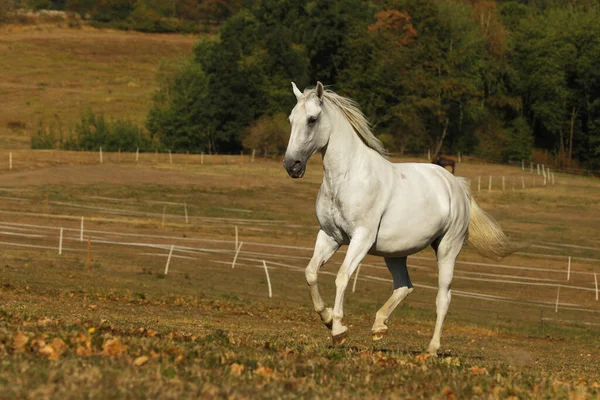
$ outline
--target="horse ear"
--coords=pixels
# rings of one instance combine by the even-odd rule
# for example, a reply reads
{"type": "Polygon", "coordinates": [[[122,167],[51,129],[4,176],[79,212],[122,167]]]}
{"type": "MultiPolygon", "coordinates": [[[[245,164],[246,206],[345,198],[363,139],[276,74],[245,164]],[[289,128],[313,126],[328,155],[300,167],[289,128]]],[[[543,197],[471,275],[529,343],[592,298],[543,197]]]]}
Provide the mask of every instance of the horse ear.
{"type": "Polygon", "coordinates": [[[324,88],[323,84],[319,81],[317,82],[316,91],[317,97],[321,100],[324,92],[324,88]]]}
{"type": "Polygon", "coordinates": [[[303,96],[302,92],[299,90],[294,82],[291,82],[293,90],[293,91],[298,101],[303,96]]]}

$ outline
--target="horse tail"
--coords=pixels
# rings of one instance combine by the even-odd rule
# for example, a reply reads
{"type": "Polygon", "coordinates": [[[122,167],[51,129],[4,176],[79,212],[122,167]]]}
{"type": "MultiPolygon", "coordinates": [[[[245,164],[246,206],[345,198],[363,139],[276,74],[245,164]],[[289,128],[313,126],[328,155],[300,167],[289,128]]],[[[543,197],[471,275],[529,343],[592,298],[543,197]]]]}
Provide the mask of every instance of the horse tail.
{"type": "Polygon", "coordinates": [[[466,179],[462,178],[458,178],[469,199],[470,205],[470,219],[468,229],[467,240],[468,244],[484,257],[491,258],[503,258],[525,247],[511,242],[502,230],[495,218],[481,209],[477,204],[471,194],[470,189],[470,182],[466,179]]]}

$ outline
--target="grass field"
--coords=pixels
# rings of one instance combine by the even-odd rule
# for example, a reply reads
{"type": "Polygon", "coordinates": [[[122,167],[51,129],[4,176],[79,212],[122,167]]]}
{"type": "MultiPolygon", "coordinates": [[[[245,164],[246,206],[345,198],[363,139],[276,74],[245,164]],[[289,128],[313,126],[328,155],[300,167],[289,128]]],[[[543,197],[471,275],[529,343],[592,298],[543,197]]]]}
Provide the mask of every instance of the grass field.
{"type": "MultiPolygon", "coordinates": [[[[502,261],[486,260],[467,248],[458,260],[453,287],[453,296],[438,359],[422,355],[433,331],[437,273],[431,250],[409,258],[409,270],[416,289],[393,315],[386,340],[372,343],[370,330],[376,311],[391,294],[391,283],[381,259],[368,256],[363,262],[355,291],[347,293],[345,322],[351,327],[349,339],[343,347],[332,347],[329,333],[314,313],[303,275],[317,231],[314,203],[322,176],[320,161],[312,160],[302,181],[288,178],[279,161],[222,156],[189,156],[144,154],[136,164],[134,154],[104,154],[103,165],[93,153],[14,151],[12,172],[0,161],[0,247],[0,397],[37,398],[191,398],[292,398],[296,397],[371,398],[598,398],[600,394],[600,302],[595,300],[594,273],[600,273],[600,183],[597,179],[556,175],[556,183],[543,186],[541,177],[515,167],[461,163],[456,173],[470,178],[479,205],[494,214],[513,239],[531,242],[531,247],[502,261]],[[234,269],[230,268],[235,248],[235,228],[243,245],[234,269]],[[262,260],[267,261],[274,297],[269,299],[262,260]],[[63,228],[63,254],[58,256],[59,228],[63,228]],[[167,275],[163,274],[171,246],[175,246],[167,275]],[[567,282],[567,257],[572,256],[571,275],[567,282]],[[84,241],[80,241],[81,216],[84,220],[84,241]],[[482,176],[481,191],[477,191],[477,176],[482,176]],[[493,176],[492,191],[488,191],[489,175],[493,176]],[[558,313],[554,310],[559,286],[558,313]],[[88,261],[88,236],[92,247],[88,261]]],[[[320,286],[329,305],[333,299],[335,273],[343,257],[340,253],[321,270],[320,286]]],[[[7,160],[7,152],[0,152],[0,160],[7,160]]]]}
{"type": "Polygon", "coordinates": [[[0,129],[0,148],[29,148],[31,135],[40,122],[45,126],[52,126],[56,132],[61,128],[66,135],[85,111],[104,112],[108,118],[121,118],[144,122],[156,84],[156,73],[162,61],[190,55],[193,46],[197,40],[196,36],[151,34],[119,31],[99,30],[88,27],[77,29],[62,28],[55,25],[0,25],[0,129]]]}

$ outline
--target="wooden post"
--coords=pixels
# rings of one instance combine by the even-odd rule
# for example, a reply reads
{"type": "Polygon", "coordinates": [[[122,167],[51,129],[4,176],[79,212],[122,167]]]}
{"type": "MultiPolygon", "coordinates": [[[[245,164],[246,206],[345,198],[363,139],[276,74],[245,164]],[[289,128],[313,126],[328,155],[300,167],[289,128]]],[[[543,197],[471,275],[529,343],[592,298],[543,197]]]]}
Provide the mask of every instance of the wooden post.
{"type": "Polygon", "coordinates": [[[597,275],[598,274],[594,273],[595,287],[596,293],[596,297],[595,298],[597,302],[599,300],[599,296],[598,283],[597,275]]]}
{"type": "Polygon", "coordinates": [[[168,274],[169,266],[171,259],[174,248],[174,245],[171,245],[170,251],[168,256],[167,261],[165,268],[164,275],[166,275],[168,274]]]}
{"type": "Polygon", "coordinates": [[[540,175],[540,164],[536,164],[537,166],[537,175],[540,175]]]}
{"type": "Polygon", "coordinates": [[[190,223],[189,222],[188,216],[187,205],[188,204],[184,203],[184,207],[185,219],[186,224],[190,223]]]}
{"type": "Polygon", "coordinates": [[[568,266],[567,277],[567,281],[571,280],[570,279],[571,265],[571,256],[569,256],[568,259],[568,266]]]}
{"type": "Polygon", "coordinates": [[[251,163],[254,163],[255,156],[255,152],[256,152],[254,148],[252,151],[251,159],[251,163]]]}
{"type": "Polygon", "coordinates": [[[489,179],[488,191],[491,191],[492,189],[492,176],[490,176],[489,179]]]}
{"type": "Polygon", "coordinates": [[[505,178],[506,177],[502,176],[502,191],[505,191],[505,178]]]}
{"type": "Polygon", "coordinates": [[[544,167],[543,169],[543,165],[542,164],[542,169],[543,181],[543,185],[546,185],[547,181],[546,173],[544,167]]]}
{"type": "Polygon", "coordinates": [[[162,222],[162,226],[164,229],[165,222],[166,206],[167,205],[163,206],[162,222]]]}
{"type": "Polygon", "coordinates": [[[87,270],[90,271],[91,269],[91,236],[88,236],[88,243],[87,262],[87,270]]]}
{"type": "Polygon", "coordinates": [[[524,170],[524,162],[523,158],[521,164],[522,170],[524,170]]]}
{"type": "Polygon", "coordinates": [[[13,165],[12,158],[12,152],[9,152],[9,170],[12,170],[13,165]]]}
{"type": "Polygon", "coordinates": [[[137,164],[139,161],[139,146],[136,150],[136,156],[135,160],[137,164]]]}
{"type": "Polygon", "coordinates": [[[82,215],[81,219],[80,234],[80,242],[83,242],[84,238],[83,234],[84,230],[84,218],[82,215]]]}
{"type": "Polygon", "coordinates": [[[431,158],[431,151],[432,150],[428,149],[427,154],[427,158],[430,162],[431,158]]]}
{"type": "Polygon", "coordinates": [[[204,163],[204,154],[202,151],[201,156],[201,165],[205,164],[204,163]]]}
{"type": "Polygon", "coordinates": [[[478,187],[477,191],[479,192],[481,189],[481,176],[478,176],[478,187]]]}
{"type": "Polygon", "coordinates": [[[458,162],[461,163],[461,152],[458,152],[458,162]]]}
{"type": "Polygon", "coordinates": [[[555,309],[555,313],[559,312],[558,311],[559,297],[560,290],[560,286],[559,286],[557,291],[557,295],[555,309]]]}
{"type": "Polygon", "coordinates": [[[63,235],[63,228],[60,228],[59,245],[58,254],[61,255],[62,255],[62,251],[63,235]]]}
{"type": "Polygon", "coordinates": [[[241,250],[243,243],[244,242],[240,242],[240,243],[235,253],[234,258],[232,264],[232,269],[236,268],[235,267],[235,264],[237,260],[239,253],[241,250]]]}
{"type": "Polygon", "coordinates": [[[235,226],[235,247],[237,250],[238,246],[238,228],[239,227],[235,226]]]}
{"type": "Polygon", "coordinates": [[[263,264],[267,280],[268,284],[269,298],[272,298],[272,289],[271,285],[270,278],[267,266],[266,267],[266,263],[263,259],[263,264]]]}
{"type": "Polygon", "coordinates": [[[103,158],[102,147],[100,147],[99,150],[100,163],[102,164],[103,162],[103,158]]]}

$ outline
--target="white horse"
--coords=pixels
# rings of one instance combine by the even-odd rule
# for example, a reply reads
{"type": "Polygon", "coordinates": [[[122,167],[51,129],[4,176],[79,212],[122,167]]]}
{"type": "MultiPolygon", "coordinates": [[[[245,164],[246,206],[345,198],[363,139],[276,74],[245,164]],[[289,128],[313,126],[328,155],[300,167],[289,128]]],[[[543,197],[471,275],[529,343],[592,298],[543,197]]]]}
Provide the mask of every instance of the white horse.
{"type": "Polygon", "coordinates": [[[319,81],[315,89],[306,89],[303,93],[292,83],[297,102],[289,117],[291,125],[291,134],[283,164],[292,179],[304,176],[307,161],[315,152],[320,151],[323,159],[324,176],[316,204],[316,213],[320,225],[313,256],[305,271],[315,310],[331,332],[334,345],[344,343],[348,328],[342,324],[344,295],[350,277],[367,254],[383,256],[393,279],[393,294],[376,314],[372,331],[374,341],[383,338],[388,330],[386,323],[392,312],[413,290],[407,267],[407,256],[418,252],[431,245],[436,253],[439,269],[436,325],[428,351],[435,355],[439,349],[442,326],[451,298],[451,283],[455,261],[466,239],[477,251],[486,256],[504,257],[516,250],[493,219],[480,209],[471,196],[468,181],[454,176],[438,165],[413,163],[393,164],[385,158],[385,150],[380,142],[371,132],[367,121],[355,102],[325,89],[319,81]],[[333,309],[325,306],[317,286],[318,271],[343,244],[350,246],[335,279],[336,295],[333,309]]]}

